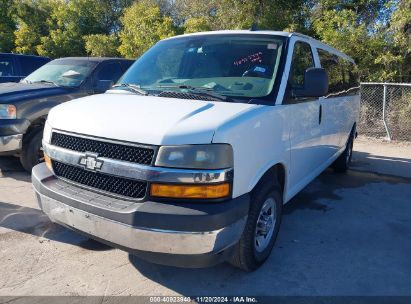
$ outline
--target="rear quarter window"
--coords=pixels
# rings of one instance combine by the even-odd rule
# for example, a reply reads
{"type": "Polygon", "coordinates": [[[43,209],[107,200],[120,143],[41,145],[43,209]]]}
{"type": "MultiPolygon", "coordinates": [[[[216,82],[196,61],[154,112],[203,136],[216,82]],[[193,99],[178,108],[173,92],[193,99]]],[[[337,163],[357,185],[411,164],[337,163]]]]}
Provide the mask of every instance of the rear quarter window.
{"type": "Polygon", "coordinates": [[[3,76],[3,77],[8,76],[14,76],[14,72],[13,59],[9,57],[5,56],[0,56],[0,77],[3,76]]]}
{"type": "Polygon", "coordinates": [[[317,49],[321,65],[327,72],[329,80],[329,89],[328,94],[339,95],[341,94],[356,93],[351,89],[359,87],[358,70],[355,64],[349,61],[344,58],[331,53],[322,49],[317,49]]]}

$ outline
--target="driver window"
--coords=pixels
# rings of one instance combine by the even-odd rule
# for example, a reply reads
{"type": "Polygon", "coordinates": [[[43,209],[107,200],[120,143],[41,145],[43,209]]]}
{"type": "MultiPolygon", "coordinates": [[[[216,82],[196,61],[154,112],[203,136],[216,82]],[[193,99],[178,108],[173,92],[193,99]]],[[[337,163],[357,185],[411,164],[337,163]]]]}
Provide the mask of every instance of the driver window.
{"type": "Polygon", "coordinates": [[[306,69],[311,68],[309,67],[314,67],[314,62],[312,53],[311,48],[309,44],[304,42],[296,42],[294,48],[293,56],[292,61],[289,78],[289,84],[293,87],[304,87],[304,76],[306,69]]]}
{"type": "Polygon", "coordinates": [[[120,77],[123,73],[119,63],[115,62],[112,62],[105,65],[101,68],[100,69],[97,74],[96,81],[101,80],[110,80],[115,83],[120,77]]]}

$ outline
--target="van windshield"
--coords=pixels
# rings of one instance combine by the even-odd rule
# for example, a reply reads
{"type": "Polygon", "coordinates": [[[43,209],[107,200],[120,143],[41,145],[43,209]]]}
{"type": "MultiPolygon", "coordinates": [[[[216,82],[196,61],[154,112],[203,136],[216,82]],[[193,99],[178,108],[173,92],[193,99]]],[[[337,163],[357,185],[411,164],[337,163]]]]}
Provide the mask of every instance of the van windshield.
{"type": "Polygon", "coordinates": [[[129,84],[138,85],[141,89],[157,91],[184,90],[184,88],[191,87],[210,90],[226,96],[252,98],[265,97],[271,93],[278,72],[280,59],[283,48],[284,37],[256,35],[234,35],[200,35],[179,37],[158,42],[133,64],[118,82],[118,84],[129,84]]]}

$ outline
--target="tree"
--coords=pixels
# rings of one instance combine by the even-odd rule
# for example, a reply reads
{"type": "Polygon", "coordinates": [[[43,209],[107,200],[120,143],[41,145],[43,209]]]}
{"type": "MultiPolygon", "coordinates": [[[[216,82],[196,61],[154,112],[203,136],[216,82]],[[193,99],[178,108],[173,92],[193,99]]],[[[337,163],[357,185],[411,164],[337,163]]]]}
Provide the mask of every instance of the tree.
{"type": "Polygon", "coordinates": [[[15,51],[21,53],[46,55],[52,57],[93,55],[94,56],[115,56],[119,54],[132,58],[139,56],[159,40],[176,34],[225,29],[248,29],[254,24],[261,29],[296,31],[305,33],[329,44],[351,56],[358,63],[363,80],[390,81],[411,81],[411,37],[411,0],[281,0],[90,0],[0,0],[0,52],[15,51]]]}
{"type": "Polygon", "coordinates": [[[106,34],[117,34],[121,29],[121,23],[120,19],[124,12],[125,8],[129,7],[135,0],[97,0],[98,8],[98,12],[99,16],[98,18],[98,22],[106,34]]]}
{"type": "Polygon", "coordinates": [[[392,46],[390,63],[394,65],[397,72],[395,81],[402,81],[411,82],[411,6],[411,0],[403,0],[399,2],[395,1],[390,4],[396,7],[393,13],[390,21],[390,25],[387,32],[392,39],[392,46]]]}
{"type": "Polygon", "coordinates": [[[14,32],[16,28],[16,24],[12,14],[13,4],[13,0],[0,0],[0,52],[9,52],[13,50],[15,45],[14,43],[15,39],[14,32]]]}
{"type": "Polygon", "coordinates": [[[319,38],[321,40],[349,55],[356,61],[359,67],[361,78],[364,80],[387,80],[393,76],[393,70],[388,74],[384,76],[381,72],[388,67],[383,64],[381,55],[389,52],[390,45],[384,34],[385,32],[386,16],[381,14],[386,4],[384,1],[370,0],[352,0],[343,2],[334,0],[320,0],[318,4],[314,7],[312,15],[312,21],[313,27],[319,38]]]}
{"type": "Polygon", "coordinates": [[[117,50],[119,46],[119,41],[116,35],[92,34],[94,35],[89,35],[82,37],[85,41],[85,48],[88,54],[92,56],[103,57],[115,57],[119,55],[117,50]]]}
{"type": "Polygon", "coordinates": [[[85,49],[85,43],[83,39],[83,35],[101,33],[105,33],[102,25],[98,22],[100,15],[100,8],[97,1],[87,0],[89,1],[75,0],[68,1],[62,0],[54,0],[55,2],[53,9],[48,21],[50,28],[49,35],[46,35],[41,38],[41,45],[38,46],[37,50],[40,55],[55,57],[70,56],[80,56],[86,54],[85,49]]]}
{"type": "Polygon", "coordinates": [[[184,24],[184,33],[193,33],[198,32],[209,31],[212,29],[210,20],[206,17],[193,17],[188,19],[187,19],[185,23],[184,24]]]}
{"type": "MultiPolygon", "coordinates": [[[[96,43],[100,42],[105,44],[98,47],[101,53],[102,48],[109,45],[112,46],[114,41],[109,35],[117,33],[120,29],[121,24],[119,19],[123,12],[125,7],[131,3],[131,0],[48,0],[54,1],[53,10],[48,20],[50,30],[49,35],[44,35],[41,39],[41,44],[36,48],[39,54],[53,57],[70,56],[81,56],[86,54],[86,41],[83,37],[91,35],[104,35],[108,36],[104,40],[102,36],[98,36],[100,40],[95,37],[88,43],[94,43],[94,47],[97,47],[96,43]]],[[[111,49],[109,53],[114,53],[111,49]]]]}
{"type": "Polygon", "coordinates": [[[218,0],[205,0],[201,1],[195,0],[175,0],[174,3],[173,9],[170,15],[173,19],[175,24],[179,26],[184,26],[186,22],[190,19],[196,20],[201,19],[203,20],[199,22],[204,23],[206,20],[208,24],[213,29],[213,20],[215,17],[220,1],[218,0]]]}
{"type": "Polygon", "coordinates": [[[52,2],[45,0],[22,0],[20,1],[15,1],[15,12],[17,23],[17,29],[15,32],[15,49],[17,53],[32,54],[37,54],[37,48],[41,43],[41,37],[49,34],[49,28],[47,22],[48,16],[50,15],[52,8],[52,2]]]}
{"type": "Polygon", "coordinates": [[[160,9],[153,1],[140,1],[135,3],[124,11],[124,15],[121,19],[123,28],[119,35],[121,43],[119,49],[120,54],[128,58],[136,58],[142,54],[159,40],[175,35],[178,29],[174,26],[173,21],[170,17],[165,17],[161,14],[160,9]]]}
{"type": "Polygon", "coordinates": [[[303,29],[304,23],[299,19],[300,17],[299,12],[303,10],[305,2],[304,0],[289,1],[283,0],[220,0],[216,15],[217,19],[216,24],[220,29],[248,29],[255,23],[260,29],[279,30],[283,30],[293,24],[293,28],[303,29]],[[301,22],[301,24],[296,24],[301,22]]]}

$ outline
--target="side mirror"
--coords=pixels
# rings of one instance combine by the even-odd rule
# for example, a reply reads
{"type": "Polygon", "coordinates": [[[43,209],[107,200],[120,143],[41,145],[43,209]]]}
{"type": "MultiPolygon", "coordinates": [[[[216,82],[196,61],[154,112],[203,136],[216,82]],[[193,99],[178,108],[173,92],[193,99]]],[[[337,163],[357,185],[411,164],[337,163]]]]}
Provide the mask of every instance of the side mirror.
{"type": "Polygon", "coordinates": [[[328,91],[328,76],[326,71],[322,68],[309,68],[305,71],[304,78],[304,88],[293,88],[293,95],[296,97],[320,97],[326,95],[328,91]]]}
{"type": "Polygon", "coordinates": [[[103,93],[108,90],[110,89],[113,84],[114,83],[110,80],[98,80],[95,84],[94,88],[94,92],[97,93],[103,93]]]}

